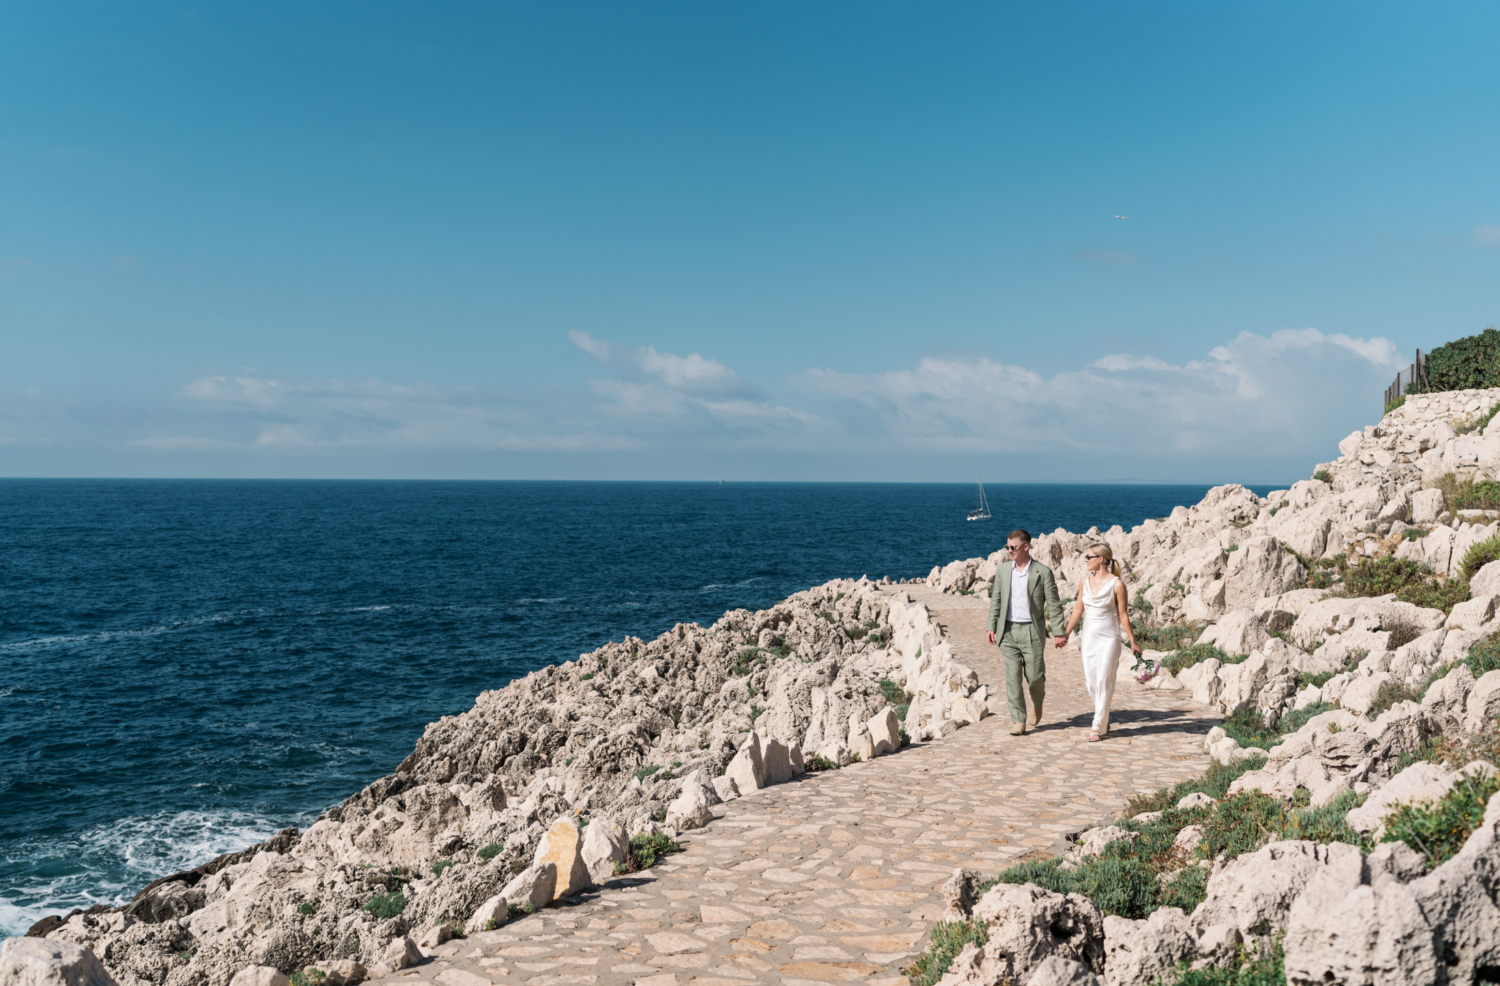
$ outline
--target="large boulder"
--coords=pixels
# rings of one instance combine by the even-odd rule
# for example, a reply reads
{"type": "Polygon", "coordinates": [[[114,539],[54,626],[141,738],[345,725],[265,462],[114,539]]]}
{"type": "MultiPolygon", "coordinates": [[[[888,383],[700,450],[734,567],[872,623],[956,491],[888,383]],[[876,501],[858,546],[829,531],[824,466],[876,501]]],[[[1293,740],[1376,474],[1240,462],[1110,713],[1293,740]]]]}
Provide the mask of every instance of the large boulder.
{"type": "Polygon", "coordinates": [[[726,769],[724,775],[733,781],[739,795],[744,796],[766,787],[769,781],[764,763],[762,740],[757,732],[752,731],[742,745],[726,769]]]}
{"type": "Polygon", "coordinates": [[[0,982],[7,986],[119,986],[92,950],[71,942],[29,937],[8,938],[0,946],[0,982]]]}
{"type": "Polygon", "coordinates": [[[899,723],[892,708],[887,707],[868,720],[866,727],[874,743],[874,751],[877,756],[893,752],[900,748],[899,733],[899,723]]]}
{"type": "Polygon", "coordinates": [[[1106,916],[1103,923],[1105,951],[1105,979],[1113,986],[1150,986],[1158,982],[1170,982],[1178,965],[1196,958],[1198,949],[1196,937],[1185,913],[1180,908],[1165,907],[1155,910],[1144,920],[1134,920],[1114,915],[1106,916]]]}
{"type": "Polygon", "coordinates": [[[1246,937],[1265,937],[1282,929],[1293,904],[1308,882],[1316,873],[1331,865],[1346,865],[1350,858],[1362,855],[1357,847],[1341,843],[1321,844],[1297,840],[1271,843],[1251,853],[1243,854],[1227,863],[1207,881],[1205,900],[1193,911],[1192,924],[1200,931],[1219,925],[1233,927],[1246,937]]]}
{"type": "Polygon", "coordinates": [[[553,895],[554,899],[572,895],[588,887],[591,883],[588,867],[583,858],[583,832],[576,815],[565,815],[557,819],[542,837],[538,845],[533,863],[534,867],[549,865],[555,866],[556,876],[553,895]]]}
{"type": "Polygon", "coordinates": [[[1081,963],[1097,974],[1104,971],[1103,915],[1089,899],[1079,894],[1062,895],[1031,884],[1000,884],[985,894],[974,908],[974,919],[985,923],[989,938],[983,950],[983,962],[1005,970],[1004,974],[1017,981],[1024,981],[1043,958],[1053,955],[1081,963]]]}
{"type": "Polygon", "coordinates": [[[1475,682],[1467,698],[1464,728],[1470,732],[1479,732],[1500,720],[1500,670],[1494,670],[1486,673],[1475,682]]]}
{"type": "Polygon", "coordinates": [[[1240,542],[1236,551],[1230,552],[1225,572],[1225,604],[1230,610],[1252,609],[1260,599],[1278,595],[1293,588],[1304,580],[1307,574],[1301,563],[1273,537],[1260,535],[1247,538],[1240,542]]]}
{"type": "Polygon", "coordinates": [[[1217,646],[1227,654],[1232,655],[1249,654],[1270,639],[1265,627],[1254,611],[1246,609],[1226,613],[1214,624],[1205,629],[1197,640],[1197,644],[1211,644],[1217,646]]]}
{"type": "Polygon", "coordinates": [[[614,864],[625,862],[629,842],[623,829],[619,824],[608,818],[595,816],[585,830],[583,857],[592,881],[596,884],[604,884],[614,878],[614,864]]]}
{"type": "MultiPolygon", "coordinates": [[[[709,777],[701,771],[695,770],[684,779],[682,790],[678,797],[668,805],[665,820],[667,825],[679,830],[687,830],[701,828],[713,821],[712,806],[721,801],[709,777]]],[[[782,745],[773,740],[768,746],[777,747],[782,745]]]]}
{"type": "Polygon", "coordinates": [[[529,904],[533,910],[542,908],[556,898],[557,870],[555,863],[549,861],[535,864],[524,870],[505,885],[499,896],[511,904],[524,908],[529,904]]]}

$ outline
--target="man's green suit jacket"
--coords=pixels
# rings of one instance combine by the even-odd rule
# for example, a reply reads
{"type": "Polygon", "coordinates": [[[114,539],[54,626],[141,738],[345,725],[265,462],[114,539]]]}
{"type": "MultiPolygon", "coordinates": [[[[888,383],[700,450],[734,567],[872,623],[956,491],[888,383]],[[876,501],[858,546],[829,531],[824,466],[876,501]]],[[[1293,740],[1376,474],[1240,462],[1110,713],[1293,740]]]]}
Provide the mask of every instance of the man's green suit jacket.
{"type": "MultiPolygon", "coordinates": [[[[1032,558],[1027,576],[1026,589],[1031,618],[1052,636],[1060,636],[1064,631],[1066,623],[1054,576],[1050,568],[1032,558]]],[[[991,601],[988,620],[988,630],[1000,634],[1009,615],[1013,563],[1008,561],[1001,564],[995,575],[990,594],[991,601]]]]}

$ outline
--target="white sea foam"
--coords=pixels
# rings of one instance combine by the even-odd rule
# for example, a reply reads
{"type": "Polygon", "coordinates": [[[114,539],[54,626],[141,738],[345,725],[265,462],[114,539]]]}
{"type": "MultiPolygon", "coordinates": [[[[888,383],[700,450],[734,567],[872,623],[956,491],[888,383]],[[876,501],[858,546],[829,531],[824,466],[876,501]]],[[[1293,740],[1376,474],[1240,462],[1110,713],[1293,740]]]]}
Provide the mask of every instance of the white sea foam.
{"type": "Polygon", "coordinates": [[[66,839],[50,842],[31,841],[21,847],[23,855],[0,862],[0,935],[21,934],[40,917],[100,903],[116,905],[127,901],[140,887],[158,877],[191,868],[224,853],[241,850],[266,839],[278,829],[292,824],[307,825],[313,815],[279,819],[245,811],[182,811],[130,817],[97,826],[66,839]],[[20,872],[33,868],[59,874],[47,877],[20,872]]]}
{"type": "Polygon", "coordinates": [[[134,637],[150,637],[215,623],[219,623],[253,614],[253,610],[233,613],[220,613],[146,628],[127,630],[106,630],[74,635],[56,635],[13,642],[0,645],[0,651],[9,651],[44,648],[65,644],[92,642],[134,637]]]}

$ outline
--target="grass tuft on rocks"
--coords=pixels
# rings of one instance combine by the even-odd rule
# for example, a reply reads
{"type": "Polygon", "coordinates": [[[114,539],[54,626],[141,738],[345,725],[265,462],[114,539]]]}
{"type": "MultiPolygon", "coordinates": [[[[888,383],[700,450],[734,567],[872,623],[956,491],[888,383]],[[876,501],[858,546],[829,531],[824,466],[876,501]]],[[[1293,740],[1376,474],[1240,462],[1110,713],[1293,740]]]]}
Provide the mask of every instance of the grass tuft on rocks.
{"type": "Polygon", "coordinates": [[[1486,761],[1500,770],[1500,723],[1493,723],[1477,734],[1441,735],[1430,740],[1415,752],[1402,754],[1398,761],[1398,771],[1417,761],[1433,762],[1451,770],[1457,770],[1475,761],[1486,761]]]}
{"type": "Polygon", "coordinates": [[[1393,594],[1401,601],[1450,613],[1454,605],[1471,598],[1467,580],[1441,576],[1419,562],[1390,555],[1375,559],[1361,559],[1358,564],[1350,565],[1346,555],[1341,554],[1331,559],[1320,560],[1318,569],[1310,574],[1309,587],[1329,590],[1338,595],[1371,598],[1393,594]]]}
{"type": "Polygon", "coordinates": [[[835,761],[819,754],[814,754],[805,761],[804,767],[807,772],[818,772],[839,769],[839,764],[835,761]]]}
{"type": "Polygon", "coordinates": [[[406,897],[402,891],[398,890],[389,893],[377,895],[364,905],[362,909],[369,912],[381,921],[396,917],[405,910],[407,903],[406,897]]]}
{"type": "Polygon", "coordinates": [[[479,849],[477,854],[481,860],[488,861],[503,852],[504,846],[499,843],[490,843],[479,849]]]}
{"type": "Polygon", "coordinates": [[[1386,828],[1382,841],[1402,841],[1423,855],[1429,868],[1436,867],[1456,855],[1469,836],[1482,821],[1490,797],[1500,791],[1500,775],[1464,777],[1445,796],[1434,802],[1400,805],[1386,820],[1386,828]]]}
{"type": "Polygon", "coordinates": [[[910,986],[932,986],[947,973],[953,961],[966,944],[973,943],[982,947],[987,941],[987,932],[982,922],[977,921],[940,922],[932,928],[927,952],[902,971],[910,980],[910,986]]]}
{"type": "Polygon", "coordinates": [[[1476,680],[1490,671],[1500,670],[1500,633],[1494,633],[1484,638],[1471,647],[1468,654],[1464,658],[1436,669],[1429,677],[1419,691],[1419,697],[1424,696],[1433,683],[1445,677],[1461,665],[1467,665],[1476,680]]]}
{"type": "Polygon", "coordinates": [[[1402,701],[1419,700],[1421,696],[1416,689],[1402,681],[1392,680],[1384,683],[1380,686],[1373,697],[1367,713],[1368,718],[1373,719],[1402,701]]]}
{"type": "Polygon", "coordinates": [[[450,868],[454,863],[450,860],[438,860],[432,864],[431,871],[434,876],[440,876],[446,869],[450,868]]]}
{"type": "Polygon", "coordinates": [[[1240,663],[1247,659],[1248,655],[1232,657],[1213,644],[1194,644],[1177,651],[1163,660],[1163,668],[1175,676],[1187,668],[1211,659],[1217,659],[1223,664],[1233,664],[1240,663]]]}
{"type": "Polygon", "coordinates": [[[649,868],[655,864],[661,856],[682,851],[681,848],[673,838],[662,833],[652,835],[640,834],[631,837],[627,854],[627,873],[649,868]]]}
{"type": "Polygon", "coordinates": [[[1470,580],[1486,564],[1500,559],[1500,534],[1472,545],[1465,554],[1460,567],[1460,573],[1463,579],[1470,580]]]}
{"type": "Polygon", "coordinates": [[[1224,797],[1230,784],[1240,776],[1252,770],[1257,770],[1265,765],[1266,757],[1252,756],[1235,761],[1229,765],[1213,762],[1202,776],[1183,781],[1170,787],[1132,796],[1125,806],[1124,813],[1127,818],[1142,813],[1171,809],[1185,796],[1192,793],[1204,793],[1217,800],[1224,797]]]}

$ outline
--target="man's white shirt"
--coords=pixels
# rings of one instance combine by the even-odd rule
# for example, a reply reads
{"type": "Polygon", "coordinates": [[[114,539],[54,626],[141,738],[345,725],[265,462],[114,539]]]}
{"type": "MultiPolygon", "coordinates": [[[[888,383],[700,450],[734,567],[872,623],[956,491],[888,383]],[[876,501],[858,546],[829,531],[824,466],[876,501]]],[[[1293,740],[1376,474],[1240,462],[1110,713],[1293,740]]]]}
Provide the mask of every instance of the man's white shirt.
{"type": "Polygon", "coordinates": [[[1011,578],[1011,584],[1008,621],[1015,623],[1026,623],[1032,621],[1026,589],[1029,572],[1030,560],[1024,568],[1013,567],[1011,578]]]}

